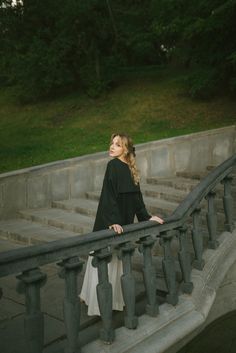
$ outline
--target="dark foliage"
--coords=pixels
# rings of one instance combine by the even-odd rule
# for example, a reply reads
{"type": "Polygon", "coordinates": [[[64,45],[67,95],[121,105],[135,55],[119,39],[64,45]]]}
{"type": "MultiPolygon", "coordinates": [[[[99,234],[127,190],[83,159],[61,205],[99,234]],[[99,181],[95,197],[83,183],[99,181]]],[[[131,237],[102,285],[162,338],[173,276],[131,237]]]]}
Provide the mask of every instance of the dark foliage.
{"type": "Polygon", "coordinates": [[[236,41],[236,0],[201,0],[197,2],[168,0],[66,0],[16,0],[13,5],[11,0],[0,0],[0,79],[2,85],[13,84],[19,87],[19,91],[24,99],[33,99],[55,95],[62,91],[80,88],[94,97],[113,83],[121,66],[159,65],[164,63],[181,65],[189,69],[190,73],[187,83],[188,91],[191,96],[208,98],[218,93],[221,86],[232,95],[236,93],[236,41]]]}

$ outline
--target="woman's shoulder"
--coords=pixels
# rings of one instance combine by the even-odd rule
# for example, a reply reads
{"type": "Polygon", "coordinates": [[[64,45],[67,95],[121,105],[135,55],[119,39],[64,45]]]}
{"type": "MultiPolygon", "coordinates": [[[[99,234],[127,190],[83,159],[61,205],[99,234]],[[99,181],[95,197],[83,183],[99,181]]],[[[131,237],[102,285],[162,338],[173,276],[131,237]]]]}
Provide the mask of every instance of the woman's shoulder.
{"type": "Polygon", "coordinates": [[[112,159],[108,161],[106,169],[108,170],[112,170],[116,167],[116,163],[115,159],[112,159]]]}
{"type": "Polygon", "coordinates": [[[117,158],[114,158],[108,162],[108,173],[109,177],[116,180],[117,182],[117,188],[118,192],[122,193],[131,192],[136,192],[140,191],[140,189],[139,185],[135,185],[132,177],[131,174],[128,164],[124,162],[117,158]]]}
{"type": "Polygon", "coordinates": [[[122,163],[125,164],[118,159],[119,158],[113,158],[115,159],[111,159],[107,164],[106,173],[108,173],[108,175],[111,175],[119,173],[120,175],[121,169],[122,171],[124,167],[120,164],[122,163]]]}
{"type": "Polygon", "coordinates": [[[117,168],[122,167],[120,168],[125,167],[127,168],[128,167],[127,163],[126,163],[122,161],[118,158],[114,158],[110,160],[107,164],[108,167],[119,167],[117,168]]]}
{"type": "Polygon", "coordinates": [[[108,177],[106,176],[111,176],[117,173],[118,166],[117,159],[115,158],[113,159],[112,159],[107,162],[105,176],[108,177]]]}
{"type": "Polygon", "coordinates": [[[129,177],[130,171],[128,165],[117,158],[113,158],[107,163],[106,176],[108,176],[114,178],[114,177],[120,179],[122,176],[126,178],[129,177]]]}

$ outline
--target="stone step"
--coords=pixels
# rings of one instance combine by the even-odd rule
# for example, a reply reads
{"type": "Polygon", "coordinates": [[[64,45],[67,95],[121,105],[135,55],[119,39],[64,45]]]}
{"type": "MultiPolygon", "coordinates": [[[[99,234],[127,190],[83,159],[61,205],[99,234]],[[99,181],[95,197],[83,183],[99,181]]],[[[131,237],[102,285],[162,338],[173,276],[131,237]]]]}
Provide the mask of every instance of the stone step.
{"type": "MultiPolygon", "coordinates": [[[[77,212],[82,215],[90,216],[94,218],[96,214],[98,202],[96,200],[92,200],[84,198],[79,198],[77,199],[73,199],[53,202],[53,206],[56,209],[71,211],[75,213],[77,212]]],[[[169,215],[179,204],[175,202],[166,201],[156,197],[149,197],[144,195],[144,201],[147,208],[149,212],[153,214],[155,213],[159,213],[163,215],[169,215]]],[[[99,193],[94,191],[85,194],[89,195],[93,197],[99,193]]]]}
{"type": "Polygon", "coordinates": [[[156,198],[144,196],[144,202],[148,211],[149,212],[153,215],[159,215],[164,217],[168,216],[175,210],[178,205],[178,203],[174,202],[172,202],[156,198]]]}
{"type": "MultiPolygon", "coordinates": [[[[148,177],[147,180],[147,184],[163,186],[173,188],[177,190],[181,190],[186,192],[186,197],[189,192],[190,192],[199,184],[199,180],[181,177],[158,178],[156,178],[158,177],[148,177]]],[[[222,197],[224,193],[224,189],[223,185],[219,184],[215,187],[214,191],[216,192],[216,197],[221,198],[222,197]]],[[[234,198],[236,195],[236,187],[233,183],[232,188],[232,194],[234,198]]]]}
{"type": "MultiPolygon", "coordinates": [[[[199,182],[205,177],[209,174],[210,171],[206,172],[190,172],[187,171],[183,172],[176,172],[176,177],[184,178],[193,180],[197,180],[199,182]]],[[[232,184],[232,186],[235,193],[236,179],[236,173],[234,172],[233,171],[230,175],[233,177],[232,184]]],[[[217,188],[218,192],[219,191],[224,188],[219,186],[221,185],[218,185],[217,188]]]]}
{"type": "MultiPolygon", "coordinates": [[[[69,211],[83,215],[92,216],[90,217],[94,220],[96,214],[97,206],[97,202],[95,201],[80,198],[78,199],[74,199],[54,202],[52,205],[59,209],[69,211]]],[[[170,215],[175,209],[178,205],[178,203],[169,201],[155,197],[150,197],[144,196],[144,201],[148,210],[152,214],[159,214],[164,217],[170,215]]],[[[218,215],[220,222],[222,219],[223,204],[221,199],[216,199],[215,202],[217,211],[219,215],[218,215]]],[[[207,206],[207,201],[203,200],[201,204],[202,210],[202,217],[205,218],[207,206]]]]}
{"type": "MultiPolygon", "coordinates": [[[[207,166],[205,171],[197,172],[199,171],[190,172],[192,171],[186,171],[176,172],[176,176],[188,178],[195,179],[199,180],[205,177],[206,176],[218,166],[216,166],[211,165],[207,166]]],[[[236,177],[236,168],[233,168],[231,175],[234,177],[236,177]]]]}
{"type": "Polygon", "coordinates": [[[176,177],[186,178],[196,180],[201,180],[209,174],[209,171],[201,172],[194,172],[186,171],[182,171],[180,172],[176,172],[176,177]]]}
{"type": "Polygon", "coordinates": [[[181,177],[172,177],[164,178],[152,177],[148,177],[146,180],[148,184],[157,185],[161,185],[169,187],[172,187],[178,190],[183,190],[187,192],[188,193],[193,190],[193,189],[198,183],[198,181],[181,177]]]}
{"type": "MultiPolygon", "coordinates": [[[[181,189],[177,189],[173,187],[160,185],[156,184],[143,184],[142,189],[143,195],[149,196],[154,198],[161,199],[179,204],[188,196],[188,192],[184,190],[181,189]]],[[[223,200],[222,198],[223,194],[223,190],[221,193],[219,192],[216,193],[215,202],[215,206],[218,211],[223,212],[223,200]]],[[[208,203],[204,198],[201,203],[202,208],[207,208],[208,203]]],[[[234,196],[234,189],[233,191],[233,198],[234,196]]],[[[235,196],[236,194],[236,189],[235,191],[235,196]]]]}
{"type": "Polygon", "coordinates": [[[141,187],[142,194],[145,196],[150,197],[161,199],[172,202],[179,203],[187,196],[187,192],[183,190],[175,189],[175,188],[163,185],[153,184],[142,184],[141,187]]]}
{"type": "Polygon", "coordinates": [[[91,217],[77,213],[59,209],[55,208],[49,209],[29,209],[20,211],[19,213],[22,218],[30,221],[38,223],[52,226],[80,234],[91,232],[93,225],[94,221],[93,217],[91,217]]]}
{"type": "Polygon", "coordinates": [[[12,219],[14,220],[0,221],[0,237],[3,239],[13,241],[20,244],[30,245],[46,243],[47,242],[66,238],[74,236],[79,234],[67,230],[58,228],[44,224],[40,224],[35,222],[28,221],[24,219],[12,219]]]}
{"type": "Polygon", "coordinates": [[[98,202],[100,197],[101,191],[99,190],[95,190],[97,191],[89,191],[85,193],[85,197],[90,200],[94,200],[98,202]]]}
{"type": "MultiPolygon", "coordinates": [[[[141,187],[142,192],[144,197],[150,197],[156,199],[161,199],[166,201],[173,202],[177,204],[181,203],[188,194],[188,192],[184,190],[174,188],[174,187],[156,184],[142,184],[141,187]]],[[[91,191],[85,193],[85,197],[90,200],[94,200],[98,201],[100,196],[100,192],[98,191],[91,191]]],[[[215,199],[216,208],[221,212],[223,211],[223,204],[222,197],[219,196],[221,195],[217,195],[215,199]]],[[[206,208],[207,206],[207,201],[203,199],[202,203],[202,207],[206,208]]]]}
{"type": "MultiPolygon", "coordinates": [[[[174,187],[171,187],[155,184],[142,183],[140,186],[143,196],[153,197],[156,198],[163,199],[169,201],[180,202],[186,197],[187,193],[186,191],[182,190],[175,189],[174,187]]],[[[90,191],[85,193],[85,197],[90,200],[94,200],[99,201],[100,193],[100,191],[90,191]]]]}
{"type": "Polygon", "coordinates": [[[84,215],[93,217],[93,219],[96,215],[98,203],[96,200],[91,200],[84,198],[75,198],[77,199],[72,199],[60,201],[56,201],[52,202],[52,207],[64,210],[70,211],[84,215]]]}
{"type": "MultiPolygon", "coordinates": [[[[174,189],[176,188],[159,185],[154,184],[142,183],[141,185],[141,189],[143,196],[145,196],[163,199],[170,201],[180,202],[187,194],[185,191],[174,189]]],[[[90,191],[85,193],[85,197],[90,200],[94,200],[99,201],[100,195],[100,191],[90,191]]]]}

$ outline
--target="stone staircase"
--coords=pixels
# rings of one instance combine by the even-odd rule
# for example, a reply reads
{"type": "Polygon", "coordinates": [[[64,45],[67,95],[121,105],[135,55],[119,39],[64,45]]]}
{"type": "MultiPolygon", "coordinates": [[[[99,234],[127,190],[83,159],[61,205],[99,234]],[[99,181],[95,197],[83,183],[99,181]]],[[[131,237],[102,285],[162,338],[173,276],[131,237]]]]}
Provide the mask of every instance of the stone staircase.
{"type": "MultiPolygon", "coordinates": [[[[7,242],[7,251],[16,246],[39,244],[60,239],[64,239],[72,236],[85,234],[91,232],[93,225],[99,199],[100,191],[85,191],[81,198],[53,202],[50,208],[40,209],[26,209],[20,211],[17,218],[3,221],[0,221],[0,252],[4,250],[1,246],[3,241],[7,242]]],[[[208,169],[205,173],[177,173],[176,177],[166,178],[149,177],[141,184],[141,188],[146,206],[150,213],[159,215],[164,218],[171,214],[179,204],[209,171],[208,169]]],[[[57,269],[55,264],[51,264],[49,274],[50,280],[43,290],[43,294],[42,299],[45,307],[44,311],[52,315],[52,310],[54,318],[59,322],[63,321],[62,310],[58,313],[59,301],[63,303],[64,291],[63,282],[57,278],[57,269]],[[50,288],[57,288],[57,301],[54,306],[54,301],[53,296],[56,294],[50,288]],[[52,285],[52,278],[54,281],[52,285]]],[[[90,342],[98,337],[98,332],[101,327],[101,322],[99,318],[95,317],[88,317],[86,307],[82,305],[81,329],[83,333],[81,336],[83,346],[90,342]]],[[[140,260],[140,256],[137,251],[134,256],[133,263],[134,274],[136,282],[136,294],[137,314],[142,316],[145,306],[144,290],[142,277],[140,272],[142,267],[140,260]]],[[[161,257],[154,256],[153,260],[157,273],[158,299],[160,304],[165,302],[165,296],[167,291],[162,272],[161,257]]],[[[219,227],[219,235],[223,225],[224,218],[223,211],[223,205],[222,201],[223,187],[219,186],[216,190],[216,201],[218,213],[219,227]]],[[[121,327],[123,324],[123,313],[115,313],[114,320],[115,327],[121,327]]],[[[202,218],[202,224],[206,226],[205,216],[207,205],[206,201],[203,201],[202,218]]],[[[62,334],[55,333],[54,341],[64,341],[64,332],[62,328],[62,334]]],[[[153,255],[161,255],[162,249],[157,242],[153,255]]],[[[85,266],[78,279],[79,293],[81,288],[85,266]]],[[[176,260],[177,280],[181,280],[181,275],[178,262],[176,260]]],[[[234,180],[233,188],[234,198],[236,198],[236,184],[234,180]]],[[[193,249],[191,243],[191,235],[189,233],[190,249],[193,257],[193,249]]],[[[208,241],[206,227],[204,231],[205,238],[204,242],[208,241]]],[[[178,242],[174,240],[174,248],[178,246],[178,242]]],[[[16,302],[21,301],[17,298],[13,298],[16,302]]],[[[11,294],[8,301],[12,301],[11,294]]],[[[5,281],[11,281],[7,277],[5,281]]]]}
{"type": "MultiPolygon", "coordinates": [[[[69,237],[88,233],[92,230],[100,194],[100,190],[95,191],[86,191],[79,198],[59,201],[53,201],[50,208],[38,209],[26,209],[19,211],[18,218],[2,221],[0,221],[0,238],[11,242],[23,245],[30,245],[39,244],[60,239],[65,239],[69,237]]],[[[193,173],[187,172],[177,173],[176,176],[167,178],[149,177],[141,183],[141,188],[146,206],[150,213],[159,215],[164,218],[171,214],[179,204],[209,171],[213,167],[209,167],[204,173],[193,173]]],[[[153,254],[159,280],[158,288],[165,293],[166,291],[166,285],[163,276],[161,260],[164,251],[157,240],[153,249],[153,254]]],[[[219,185],[216,189],[217,194],[215,199],[217,211],[217,216],[218,226],[217,230],[219,235],[224,229],[224,220],[222,196],[223,194],[223,186],[219,185]]],[[[204,247],[207,247],[208,237],[208,233],[206,223],[207,201],[203,199],[201,215],[203,241],[204,247]]],[[[134,271],[140,272],[142,268],[142,262],[141,255],[136,251],[133,257],[133,267],[134,271]]],[[[179,244],[177,238],[172,239],[172,249],[173,253],[176,258],[177,273],[179,272],[178,267],[177,253],[179,248],[179,244]]],[[[194,257],[194,251],[192,243],[190,229],[189,230],[189,250],[192,260],[194,257]]],[[[235,199],[236,199],[236,183],[234,179],[233,187],[235,199]]],[[[191,225],[191,218],[189,222],[191,225]]]]}
{"type": "MultiPolygon", "coordinates": [[[[27,245],[38,244],[81,234],[85,234],[91,232],[95,217],[99,198],[100,190],[96,191],[85,191],[83,195],[79,198],[52,202],[51,207],[42,209],[26,209],[20,211],[17,218],[13,219],[0,221],[0,238],[27,245]]],[[[209,171],[202,173],[193,173],[187,172],[177,173],[175,177],[163,178],[149,177],[141,184],[141,188],[146,206],[150,213],[159,215],[164,218],[171,214],[179,204],[209,171]]],[[[224,222],[222,195],[223,193],[223,187],[219,186],[216,189],[216,203],[218,214],[218,222],[220,226],[219,230],[223,230],[223,220],[224,222]]],[[[203,206],[202,214],[203,226],[206,222],[205,215],[207,207],[207,202],[203,201],[202,208],[203,206]]],[[[236,185],[234,180],[233,189],[236,196],[236,185]]]]}

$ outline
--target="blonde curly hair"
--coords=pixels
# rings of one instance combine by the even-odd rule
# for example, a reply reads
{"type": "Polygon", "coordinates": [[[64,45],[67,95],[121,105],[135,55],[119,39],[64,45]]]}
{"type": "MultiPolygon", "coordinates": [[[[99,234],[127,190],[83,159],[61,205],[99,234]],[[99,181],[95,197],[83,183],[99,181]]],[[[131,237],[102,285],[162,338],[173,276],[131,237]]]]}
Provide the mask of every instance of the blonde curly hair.
{"type": "Polygon", "coordinates": [[[136,165],[135,156],[136,156],[135,151],[135,147],[134,147],[132,139],[126,134],[124,133],[113,133],[111,136],[110,144],[117,135],[120,138],[122,146],[125,152],[125,157],[128,165],[131,172],[131,175],[134,181],[135,185],[138,185],[140,181],[140,178],[138,170],[136,165]]]}

